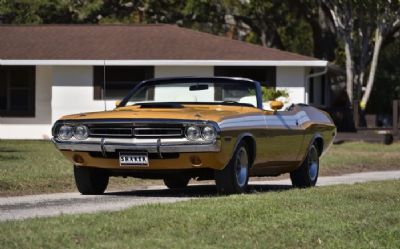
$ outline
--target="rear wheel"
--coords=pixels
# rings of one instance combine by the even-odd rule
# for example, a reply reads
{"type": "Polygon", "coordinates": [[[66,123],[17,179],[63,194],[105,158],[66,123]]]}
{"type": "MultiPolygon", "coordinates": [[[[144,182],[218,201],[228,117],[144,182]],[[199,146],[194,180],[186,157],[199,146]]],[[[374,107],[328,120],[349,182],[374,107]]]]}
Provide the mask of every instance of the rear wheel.
{"type": "Polygon", "coordinates": [[[290,173],[290,176],[292,183],[293,186],[303,188],[315,186],[318,178],[319,170],[319,153],[314,143],[309,149],[308,153],[304,161],[300,167],[294,171],[290,173]]]}
{"type": "Polygon", "coordinates": [[[170,189],[176,189],[183,188],[187,186],[190,180],[190,177],[182,176],[176,176],[172,177],[164,178],[164,184],[170,189]]]}
{"type": "Polygon", "coordinates": [[[80,193],[84,195],[92,195],[103,194],[108,184],[109,180],[109,176],[105,170],[95,168],[85,167],[80,167],[74,166],[74,175],[77,188],[80,193]]]}
{"type": "Polygon", "coordinates": [[[250,161],[249,154],[249,150],[247,144],[243,141],[238,145],[232,158],[226,167],[222,170],[215,170],[215,179],[218,192],[224,194],[233,194],[242,193],[247,191],[249,176],[250,161]]]}

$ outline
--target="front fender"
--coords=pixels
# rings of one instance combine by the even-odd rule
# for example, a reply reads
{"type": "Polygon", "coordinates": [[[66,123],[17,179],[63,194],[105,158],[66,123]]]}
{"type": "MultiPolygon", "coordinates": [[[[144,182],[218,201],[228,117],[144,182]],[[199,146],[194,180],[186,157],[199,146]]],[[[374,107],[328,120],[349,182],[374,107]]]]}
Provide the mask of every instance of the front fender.
{"type": "MultiPolygon", "coordinates": [[[[251,150],[250,154],[251,166],[255,159],[256,151],[256,142],[255,138],[253,134],[248,132],[243,132],[236,136],[233,145],[229,150],[229,159],[226,164],[224,168],[225,168],[233,157],[234,153],[236,150],[240,142],[244,139],[248,140],[246,141],[251,141],[251,144],[249,144],[251,150]]],[[[225,146],[223,145],[224,141],[224,136],[222,139],[222,146],[225,146]]]]}

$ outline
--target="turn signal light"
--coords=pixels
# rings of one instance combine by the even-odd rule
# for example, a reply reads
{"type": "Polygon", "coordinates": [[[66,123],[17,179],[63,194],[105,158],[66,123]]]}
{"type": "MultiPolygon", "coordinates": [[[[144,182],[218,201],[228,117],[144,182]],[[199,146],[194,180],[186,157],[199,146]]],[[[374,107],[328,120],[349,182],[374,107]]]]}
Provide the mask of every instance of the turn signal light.
{"type": "Polygon", "coordinates": [[[197,156],[191,156],[190,159],[192,165],[196,167],[198,167],[202,165],[202,163],[201,159],[197,156]]]}
{"type": "Polygon", "coordinates": [[[83,157],[77,154],[76,153],[73,157],[73,162],[74,160],[75,165],[78,165],[79,166],[84,164],[84,161],[83,157]]]}

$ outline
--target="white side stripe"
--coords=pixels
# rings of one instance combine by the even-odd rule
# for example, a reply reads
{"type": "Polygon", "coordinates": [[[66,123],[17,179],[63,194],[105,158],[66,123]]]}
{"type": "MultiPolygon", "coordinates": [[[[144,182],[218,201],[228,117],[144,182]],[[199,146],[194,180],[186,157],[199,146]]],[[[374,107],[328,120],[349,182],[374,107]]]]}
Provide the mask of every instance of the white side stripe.
{"type": "Polygon", "coordinates": [[[282,115],[279,113],[272,115],[265,115],[245,117],[235,118],[229,119],[222,121],[219,125],[221,129],[234,128],[236,127],[241,128],[264,128],[262,127],[269,128],[288,128],[293,129],[298,127],[307,122],[311,120],[305,111],[301,111],[293,115],[282,115]]]}

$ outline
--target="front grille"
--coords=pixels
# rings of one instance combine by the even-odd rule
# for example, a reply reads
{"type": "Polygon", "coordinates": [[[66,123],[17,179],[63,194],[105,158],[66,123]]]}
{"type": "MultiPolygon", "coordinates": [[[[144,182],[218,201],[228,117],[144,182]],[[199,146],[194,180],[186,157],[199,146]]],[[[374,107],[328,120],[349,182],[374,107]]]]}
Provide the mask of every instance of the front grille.
{"type": "MultiPolygon", "coordinates": [[[[179,153],[161,153],[161,157],[159,153],[149,153],[148,155],[149,159],[175,159],[179,158],[179,153]]],[[[105,155],[106,158],[110,158],[115,159],[119,158],[119,152],[107,152],[105,155]]],[[[92,157],[99,158],[103,158],[104,156],[102,152],[89,152],[89,155],[92,157]]]]}
{"type": "Polygon", "coordinates": [[[183,132],[182,128],[163,128],[155,127],[153,128],[134,128],[134,136],[137,137],[155,137],[153,136],[160,137],[181,137],[183,132]]]}
{"type": "Polygon", "coordinates": [[[182,124],[145,124],[123,123],[125,124],[118,123],[112,124],[93,124],[89,125],[90,137],[99,137],[122,138],[131,138],[135,137],[140,138],[182,138],[184,135],[184,128],[182,124]]]}
{"type": "Polygon", "coordinates": [[[102,128],[90,128],[90,132],[91,136],[97,136],[116,137],[132,137],[133,133],[133,128],[115,128],[106,127],[102,128]]]}

